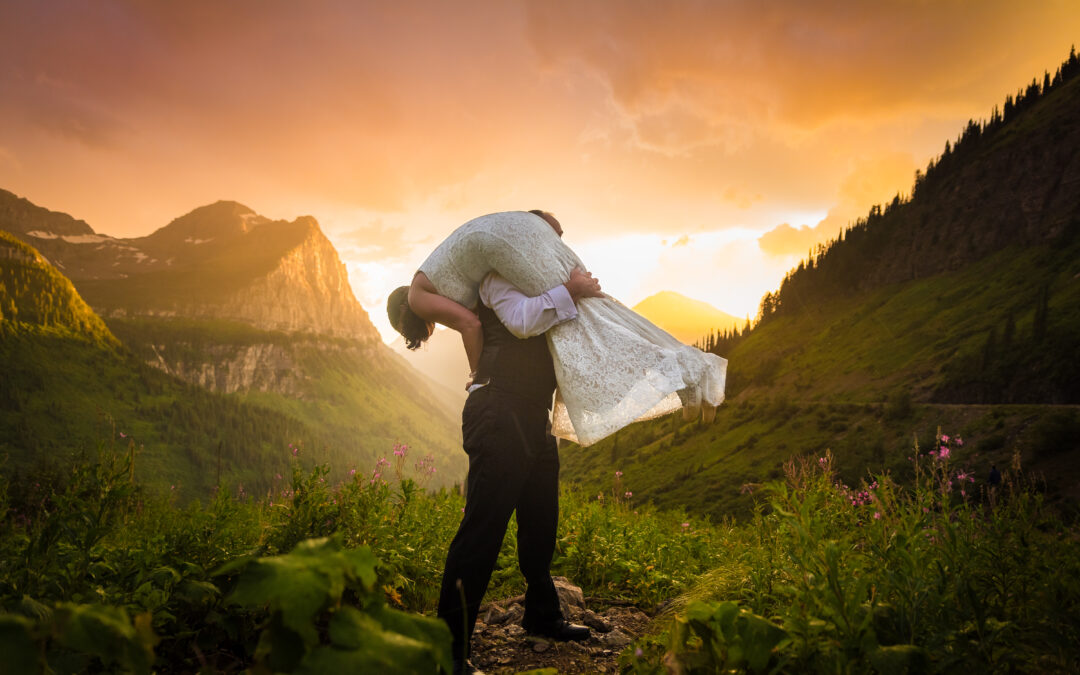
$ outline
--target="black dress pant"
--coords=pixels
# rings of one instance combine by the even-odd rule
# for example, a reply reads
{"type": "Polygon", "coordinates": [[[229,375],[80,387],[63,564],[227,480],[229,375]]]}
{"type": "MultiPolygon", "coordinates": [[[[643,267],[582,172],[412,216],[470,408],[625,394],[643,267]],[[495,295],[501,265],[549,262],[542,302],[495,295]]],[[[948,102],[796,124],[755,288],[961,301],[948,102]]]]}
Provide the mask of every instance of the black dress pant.
{"type": "Polygon", "coordinates": [[[482,599],[492,574],[511,514],[516,512],[519,567],[527,583],[524,624],[532,629],[550,625],[562,618],[558,598],[549,571],[555,544],[558,516],[558,483],[559,461],[555,439],[548,432],[548,411],[545,405],[499,389],[493,384],[470,393],[463,411],[463,444],[469,459],[465,513],[448,552],[437,615],[448,623],[454,640],[454,657],[465,657],[482,599]]]}

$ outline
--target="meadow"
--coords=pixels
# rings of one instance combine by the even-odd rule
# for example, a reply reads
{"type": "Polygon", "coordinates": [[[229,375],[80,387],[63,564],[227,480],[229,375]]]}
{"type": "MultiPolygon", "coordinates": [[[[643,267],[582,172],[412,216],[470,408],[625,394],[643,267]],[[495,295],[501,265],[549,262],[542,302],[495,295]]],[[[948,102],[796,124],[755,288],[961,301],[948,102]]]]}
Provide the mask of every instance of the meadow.
{"type": "MultiPolygon", "coordinates": [[[[758,488],[753,517],[712,522],[679,510],[659,511],[634,499],[634,475],[613,474],[608,489],[587,493],[565,490],[553,574],[566,576],[589,596],[633,603],[651,612],[662,605],[651,633],[626,649],[620,662],[623,672],[947,672],[972,666],[982,672],[1068,672],[1080,661],[1080,543],[1076,527],[1053,512],[1016,461],[991,488],[956,460],[963,441],[939,434],[930,449],[911,449],[912,479],[899,483],[884,474],[849,485],[835,472],[831,453],[787,462],[782,479],[758,488]]],[[[394,446],[374,466],[331,485],[325,465],[304,470],[299,446],[281,449],[292,473],[275,475],[267,493],[252,496],[241,486],[221,485],[207,501],[181,504],[172,493],[154,494],[135,483],[139,451],[132,443],[105,446],[66,465],[40,466],[34,473],[3,471],[0,487],[0,647],[12,672],[314,672],[377,667],[384,672],[433,672],[448,665],[448,632],[433,616],[444,554],[465,502],[454,490],[428,491],[432,462],[406,446],[394,446]]],[[[500,599],[521,593],[512,521],[487,597],[500,599]]]]}
{"type": "MultiPolygon", "coordinates": [[[[622,600],[651,611],[663,604],[652,634],[639,639],[620,656],[622,673],[707,672],[932,673],[974,667],[981,672],[1069,672],[1080,659],[1080,541],[1076,527],[1052,512],[1017,463],[1003,470],[1001,485],[987,487],[956,461],[963,441],[940,434],[929,451],[912,448],[913,480],[899,485],[886,474],[847,486],[834,471],[832,454],[793,460],[784,466],[784,479],[760,488],[753,518],[712,523],[681,511],[658,511],[634,501],[632,475],[613,474],[609,489],[592,495],[565,489],[553,573],[568,577],[590,596],[622,600]]],[[[386,673],[432,672],[448,663],[448,632],[433,616],[443,559],[465,501],[453,490],[430,491],[431,459],[397,445],[371,469],[332,486],[325,467],[304,470],[299,446],[281,449],[293,469],[263,495],[247,495],[242,486],[220,486],[211,500],[180,505],[172,494],[153,495],[131,480],[139,458],[132,444],[100,448],[94,456],[16,476],[6,470],[0,483],[0,645],[13,672],[314,672],[379,666],[386,673]]],[[[512,523],[487,597],[508,597],[522,592],[512,523]]]]}

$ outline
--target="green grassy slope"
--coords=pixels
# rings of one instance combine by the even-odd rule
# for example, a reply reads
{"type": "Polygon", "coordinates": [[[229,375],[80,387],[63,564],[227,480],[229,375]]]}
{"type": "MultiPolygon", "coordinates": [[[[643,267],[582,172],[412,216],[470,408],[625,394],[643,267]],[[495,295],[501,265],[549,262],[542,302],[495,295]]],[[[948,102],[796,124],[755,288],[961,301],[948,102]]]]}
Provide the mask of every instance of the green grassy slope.
{"type": "Polygon", "coordinates": [[[388,455],[395,443],[407,443],[413,456],[435,455],[438,472],[434,485],[449,484],[464,477],[465,459],[458,442],[449,442],[460,437],[458,423],[406,367],[390,353],[356,341],[344,339],[261,330],[235,322],[180,319],[109,319],[108,323],[118,337],[144,361],[165,360],[172,368],[180,364],[191,370],[199,370],[205,364],[234,363],[253,351],[271,351],[280,368],[303,374],[285,386],[288,391],[250,389],[237,395],[240,399],[287,414],[318,430],[331,446],[349,454],[363,468],[373,465],[378,457],[388,455]]]}
{"type": "Polygon", "coordinates": [[[1077,378],[1078,365],[1072,355],[1080,352],[1080,245],[1059,249],[1008,250],[957,272],[884,288],[823,307],[820,312],[781,316],[755,330],[730,353],[729,397],[712,424],[684,423],[677,417],[637,424],[589,448],[571,446],[563,450],[563,477],[593,492],[608,489],[615,469],[625,472],[621,482],[639,498],[719,515],[749,510],[755,484],[781,476],[781,463],[793,455],[833,450],[840,472],[853,484],[867,468],[907,472],[913,435],[929,448],[937,427],[970,439],[961,457],[982,477],[993,463],[1007,465],[1013,448],[1020,449],[1031,470],[1043,472],[1056,495],[1078,498],[1080,471],[1067,460],[1080,432],[1080,407],[1067,405],[950,403],[937,401],[958,382],[983,376],[1001,362],[1018,382],[1077,378]],[[1039,267],[1053,279],[1047,336],[1037,343],[1032,336],[1033,303],[1041,280],[1030,273],[1039,267]],[[1010,310],[1017,316],[1013,343],[1007,351],[1001,343],[984,367],[988,331],[1010,310]]]}
{"type": "Polygon", "coordinates": [[[1049,92],[1034,90],[983,127],[972,122],[957,145],[917,180],[914,197],[874,209],[837,241],[788,275],[778,292],[765,296],[761,317],[751,332],[721,339],[716,351],[729,359],[728,399],[710,426],[670,418],[634,425],[589,448],[564,448],[564,477],[590,491],[607,491],[617,470],[624,472],[621,484],[637,498],[718,515],[748,511],[756,484],[781,475],[783,462],[793,455],[834,451],[842,477],[852,483],[868,469],[907,472],[912,437],[929,446],[937,428],[970,439],[958,457],[980,476],[1010,461],[1014,449],[1035,473],[1042,472],[1054,497],[1080,500],[1080,469],[1072,459],[1080,445],[1080,222],[1080,205],[1075,188],[1080,180],[1080,129],[1075,112],[1080,99],[1080,61],[1072,57],[1049,92]]]}
{"type": "Polygon", "coordinates": [[[250,493],[269,489],[277,473],[287,473],[290,443],[302,444],[305,462],[330,462],[341,476],[352,466],[364,471],[374,455],[359,452],[356,443],[343,445],[338,437],[287,412],[245,402],[238,397],[215,394],[160,373],[124,349],[63,276],[29,247],[0,231],[0,365],[0,471],[18,473],[43,462],[63,467],[73,454],[91,452],[100,444],[127,444],[131,438],[139,449],[136,473],[144,482],[164,488],[178,484],[181,498],[208,497],[220,476],[231,487],[242,483],[250,493]]]}
{"type": "Polygon", "coordinates": [[[76,292],[71,282],[40,256],[37,251],[7,232],[0,231],[0,321],[19,322],[37,325],[56,334],[76,336],[104,344],[115,344],[115,340],[102,321],[76,292]]]}

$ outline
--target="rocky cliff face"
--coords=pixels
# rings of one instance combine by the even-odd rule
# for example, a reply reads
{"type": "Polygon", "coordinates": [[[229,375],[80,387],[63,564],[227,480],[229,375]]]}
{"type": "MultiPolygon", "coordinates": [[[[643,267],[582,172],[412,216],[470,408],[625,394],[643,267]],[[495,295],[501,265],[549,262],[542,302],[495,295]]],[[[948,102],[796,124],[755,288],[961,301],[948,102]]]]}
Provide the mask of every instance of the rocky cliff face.
{"type": "Polygon", "coordinates": [[[36,206],[7,192],[0,191],[0,226],[37,248],[70,278],[94,309],[106,317],[158,316],[239,321],[264,330],[302,332],[348,338],[370,343],[379,340],[378,334],[352,292],[343,263],[313,217],[305,216],[292,221],[272,221],[235,202],[220,202],[194,210],[148,236],[124,240],[95,233],[86,223],[36,206]]]}
{"type": "Polygon", "coordinates": [[[366,313],[355,298],[348,280],[346,269],[333,246],[323,234],[313,218],[307,218],[308,234],[299,245],[285,253],[272,271],[254,281],[247,287],[231,295],[215,306],[206,306],[203,311],[214,316],[244,321],[263,329],[310,332],[357,339],[366,342],[378,341],[378,336],[366,313]]]}
{"type": "Polygon", "coordinates": [[[306,384],[311,378],[297,365],[293,350],[280,344],[265,343],[244,346],[226,345],[210,346],[195,354],[187,343],[162,343],[143,346],[150,364],[169,374],[211,390],[226,393],[254,391],[271,392],[292,398],[305,398],[306,384]]]}

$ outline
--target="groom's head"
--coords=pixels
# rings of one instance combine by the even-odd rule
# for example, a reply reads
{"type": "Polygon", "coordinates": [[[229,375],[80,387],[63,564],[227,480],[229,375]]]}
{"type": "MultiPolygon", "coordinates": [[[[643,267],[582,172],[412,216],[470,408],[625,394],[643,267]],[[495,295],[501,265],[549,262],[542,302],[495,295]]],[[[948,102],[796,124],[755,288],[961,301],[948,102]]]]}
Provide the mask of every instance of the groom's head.
{"type": "Polygon", "coordinates": [[[559,222],[552,213],[537,209],[535,210],[530,210],[529,213],[539,216],[547,222],[561,238],[563,231],[559,222]]]}

